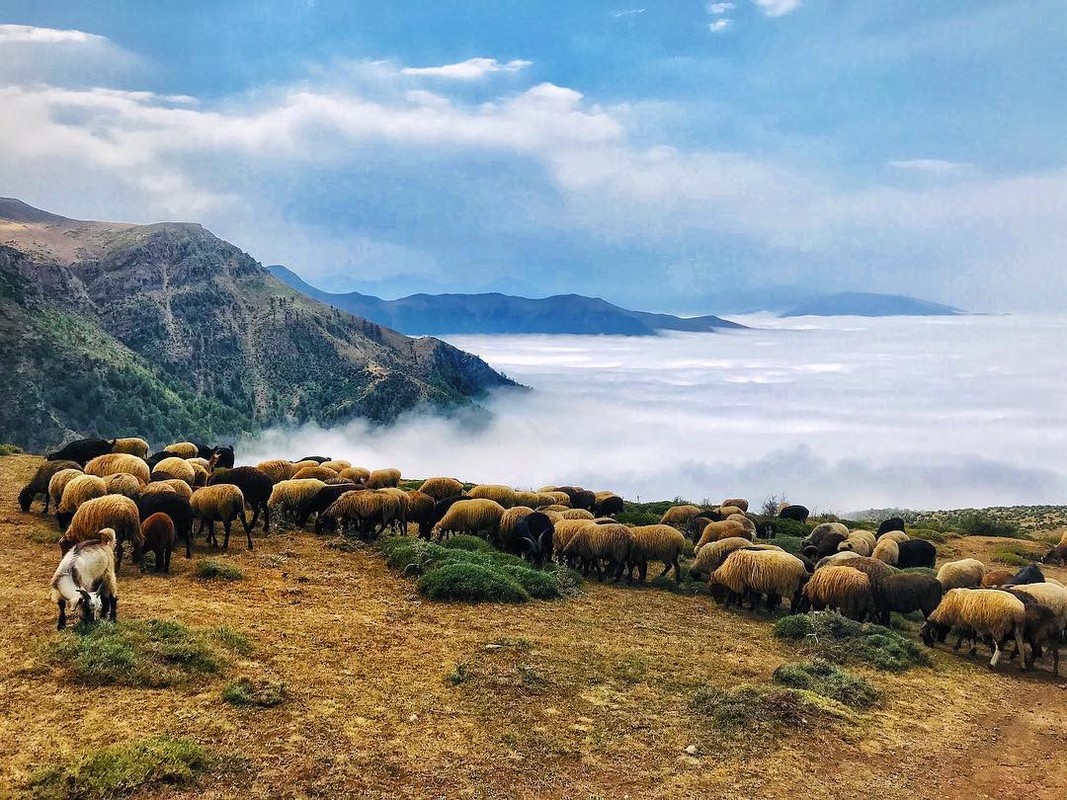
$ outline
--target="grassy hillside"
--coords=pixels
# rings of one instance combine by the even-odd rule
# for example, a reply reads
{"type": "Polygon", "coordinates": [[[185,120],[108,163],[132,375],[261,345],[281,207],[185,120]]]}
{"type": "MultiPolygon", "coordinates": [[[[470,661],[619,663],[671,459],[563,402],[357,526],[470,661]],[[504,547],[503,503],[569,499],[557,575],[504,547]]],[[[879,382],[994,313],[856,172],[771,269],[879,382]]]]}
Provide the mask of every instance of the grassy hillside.
{"type": "MultiPolygon", "coordinates": [[[[527,798],[680,797],[849,798],[875,793],[882,798],[1061,798],[1067,775],[1060,747],[1067,730],[1063,688],[1046,672],[1023,676],[1011,665],[992,675],[981,662],[940,650],[928,651],[933,665],[888,673],[858,659],[842,667],[877,693],[873,706],[850,706],[773,680],[777,668],[810,659],[810,647],[774,638],[771,615],[721,610],[709,597],[660,585],[636,589],[584,583],[582,595],[558,601],[472,605],[429,602],[374,549],[283,528],[266,538],[257,530],[256,548],[216,556],[199,543],[190,562],[176,555],[171,576],[143,575],[122,567],[119,608],[122,638],[112,644],[136,660],[165,659],[169,678],[139,678],[135,668],[116,685],[96,686],[68,642],[78,634],[58,634],[46,589],[58,555],[53,520],[19,512],[13,497],[40,461],[34,456],[0,457],[1,645],[7,655],[0,666],[0,787],[14,795],[63,796],[64,780],[99,783],[117,775],[158,777],[131,795],[138,798],[416,797],[527,798]],[[195,570],[207,557],[239,571],[220,581],[214,569],[195,570]]],[[[994,543],[967,536],[938,546],[987,551],[994,543]]]]}

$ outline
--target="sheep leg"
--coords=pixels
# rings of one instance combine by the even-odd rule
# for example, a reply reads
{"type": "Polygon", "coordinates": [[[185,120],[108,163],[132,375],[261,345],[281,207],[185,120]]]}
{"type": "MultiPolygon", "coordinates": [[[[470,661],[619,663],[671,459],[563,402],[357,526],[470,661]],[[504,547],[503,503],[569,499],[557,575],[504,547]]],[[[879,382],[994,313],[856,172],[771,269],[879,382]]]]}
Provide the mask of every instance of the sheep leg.
{"type": "Polygon", "coordinates": [[[264,533],[267,534],[269,533],[270,523],[270,507],[264,503],[263,509],[264,529],[264,533]]]}
{"type": "Polygon", "coordinates": [[[57,628],[59,630],[65,629],[67,623],[66,612],[66,600],[61,598],[57,602],[59,613],[57,628]]]}
{"type": "MultiPolygon", "coordinates": [[[[260,508],[258,505],[253,507],[252,512],[252,517],[250,522],[246,522],[244,516],[242,516],[242,523],[244,524],[246,532],[249,536],[249,540],[251,541],[250,536],[250,532],[255,526],[260,513],[260,508]]],[[[306,523],[306,514],[304,518],[300,523],[301,527],[306,523]]]]}
{"type": "Polygon", "coordinates": [[[115,622],[117,619],[117,595],[113,595],[110,599],[110,606],[109,617],[110,621],[115,622]]]}
{"type": "Polygon", "coordinates": [[[232,520],[223,520],[224,536],[224,540],[223,549],[228,551],[228,543],[230,536],[232,524],[232,520]]]}
{"type": "Polygon", "coordinates": [[[250,529],[254,527],[254,522],[246,531],[248,549],[251,550],[253,549],[253,541],[250,529]]]}
{"type": "Polygon", "coordinates": [[[1015,633],[1015,639],[1016,647],[1019,651],[1024,653],[1021,665],[1021,670],[1026,671],[1029,666],[1026,661],[1021,626],[1016,626],[1015,633]]]}
{"type": "MultiPolygon", "coordinates": [[[[994,669],[998,663],[1001,655],[1001,651],[998,643],[994,638],[993,642],[994,650],[993,656],[989,664],[990,669],[994,669]]],[[[1023,668],[1025,671],[1025,666],[1023,668]]]]}
{"type": "Polygon", "coordinates": [[[187,559],[191,558],[192,534],[191,523],[189,527],[184,533],[186,549],[186,557],[187,559]]]}
{"type": "Polygon", "coordinates": [[[171,546],[164,549],[163,555],[164,571],[169,574],[170,570],[170,562],[172,550],[171,546]]]}
{"type": "Polygon", "coordinates": [[[118,572],[121,566],[122,557],[124,548],[123,543],[119,542],[116,547],[115,571],[118,572]]]}

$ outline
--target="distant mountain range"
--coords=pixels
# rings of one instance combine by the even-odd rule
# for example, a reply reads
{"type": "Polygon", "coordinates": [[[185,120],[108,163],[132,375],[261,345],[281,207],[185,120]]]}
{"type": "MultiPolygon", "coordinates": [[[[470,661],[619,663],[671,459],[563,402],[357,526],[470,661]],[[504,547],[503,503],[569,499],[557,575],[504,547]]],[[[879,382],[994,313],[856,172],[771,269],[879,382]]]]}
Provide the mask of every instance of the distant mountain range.
{"type": "Polygon", "coordinates": [[[861,316],[872,317],[895,316],[937,316],[961,314],[961,310],[950,306],[901,295],[895,295],[852,292],[840,293],[815,297],[779,313],[783,317],[812,316],[861,316]]]}
{"type": "Polygon", "coordinates": [[[0,198],[0,350],[4,355],[0,377],[0,429],[3,439],[37,451],[78,435],[143,436],[158,445],[181,438],[215,441],[273,425],[311,421],[326,426],[361,417],[384,423],[419,405],[441,410],[469,406],[491,388],[516,385],[480,359],[433,338],[410,339],[386,327],[320,303],[278,281],[253,258],[194,223],[138,225],[75,220],[42,211],[12,198],[0,198]]]}
{"type": "Polygon", "coordinates": [[[496,293],[476,294],[416,294],[394,300],[387,300],[355,292],[339,294],[329,293],[312,286],[281,264],[266,267],[276,278],[311,298],[408,334],[574,334],[655,335],[658,331],[713,332],[726,329],[741,329],[745,326],[711,315],[688,318],[625,309],[598,298],[572,294],[532,299],[496,293]]]}

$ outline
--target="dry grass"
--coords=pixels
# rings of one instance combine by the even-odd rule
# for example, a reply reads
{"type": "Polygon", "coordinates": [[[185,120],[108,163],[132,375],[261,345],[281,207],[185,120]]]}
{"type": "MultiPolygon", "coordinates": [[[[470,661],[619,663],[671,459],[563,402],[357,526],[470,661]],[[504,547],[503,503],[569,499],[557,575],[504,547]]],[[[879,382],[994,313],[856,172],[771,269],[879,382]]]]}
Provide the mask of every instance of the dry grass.
{"type": "Polygon", "coordinates": [[[0,793],[13,792],[42,764],[75,762],[89,749],[159,735],[193,742],[220,757],[238,757],[243,767],[204,774],[192,787],[166,785],[137,791],[137,798],[398,797],[500,798],[567,797],[854,797],[876,792],[881,798],[1023,796],[1061,800],[1067,766],[1057,754],[1067,730],[1067,696],[1048,675],[1020,676],[1013,665],[991,675],[980,663],[939,651],[931,653],[934,665],[894,674],[851,665],[881,693],[877,708],[850,712],[848,719],[740,749],[692,756],[684,751],[706,734],[706,720],[694,715],[692,698],[706,686],[729,692],[745,684],[766,686],[777,666],[797,659],[796,648],[774,640],[768,617],[718,609],[707,597],[588,584],[579,598],[519,605],[433,603],[418,597],[414,583],[388,568],[381,556],[368,549],[340,550],[309,533],[289,531],[256,538],[255,552],[233,547],[228,557],[245,577],[234,582],[196,580],[195,560],[209,554],[200,541],[192,561],[175,556],[171,575],[140,575],[124,564],[120,579],[120,620],[172,619],[196,630],[227,626],[248,637],[252,648],[218,675],[160,690],[72,686],[41,654],[57,636],[46,588],[59,554],[46,535],[53,520],[20,513],[13,499],[38,462],[31,456],[0,457],[0,643],[6,655],[0,667],[0,793]],[[222,699],[224,689],[243,678],[253,686],[285,685],[286,701],[274,707],[236,707],[222,699]],[[1012,755],[1009,763],[989,746],[991,718],[1006,735],[999,747],[1012,755]],[[989,794],[979,785],[959,786],[959,777],[974,774],[989,778],[989,794]]]}

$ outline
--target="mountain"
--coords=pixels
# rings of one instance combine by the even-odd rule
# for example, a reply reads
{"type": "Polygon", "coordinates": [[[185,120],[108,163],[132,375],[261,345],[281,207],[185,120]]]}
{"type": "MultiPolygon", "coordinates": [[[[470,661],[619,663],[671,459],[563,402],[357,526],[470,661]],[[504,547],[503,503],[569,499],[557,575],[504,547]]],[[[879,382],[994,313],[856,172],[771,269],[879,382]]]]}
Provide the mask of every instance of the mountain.
{"type": "Polygon", "coordinates": [[[783,317],[810,316],[865,316],[869,317],[890,316],[924,316],[951,315],[963,313],[960,309],[950,306],[901,295],[897,295],[851,292],[814,297],[779,314],[783,317]]]}
{"type": "Polygon", "coordinates": [[[687,318],[627,310],[601,299],[572,294],[532,299],[497,293],[471,294],[416,294],[390,301],[357,292],[334,294],[314,288],[285,266],[276,265],[267,267],[277,278],[303,294],[333,306],[410,334],[528,334],[532,333],[577,334],[653,335],[660,330],[711,332],[722,329],[736,329],[744,326],[713,316],[687,318]]]}
{"type": "Polygon", "coordinates": [[[35,451],[77,435],[143,435],[156,444],[183,438],[216,440],[278,424],[310,422],[328,426],[358,417],[388,423],[402,412],[423,405],[442,411],[471,406],[491,388],[516,385],[476,357],[433,338],[415,339],[310,299],[279,281],[250,256],[196,224],[174,223],[139,225],[72,220],[36,209],[14,199],[0,199],[0,352],[4,353],[0,382],[0,437],[35,451]]]}

